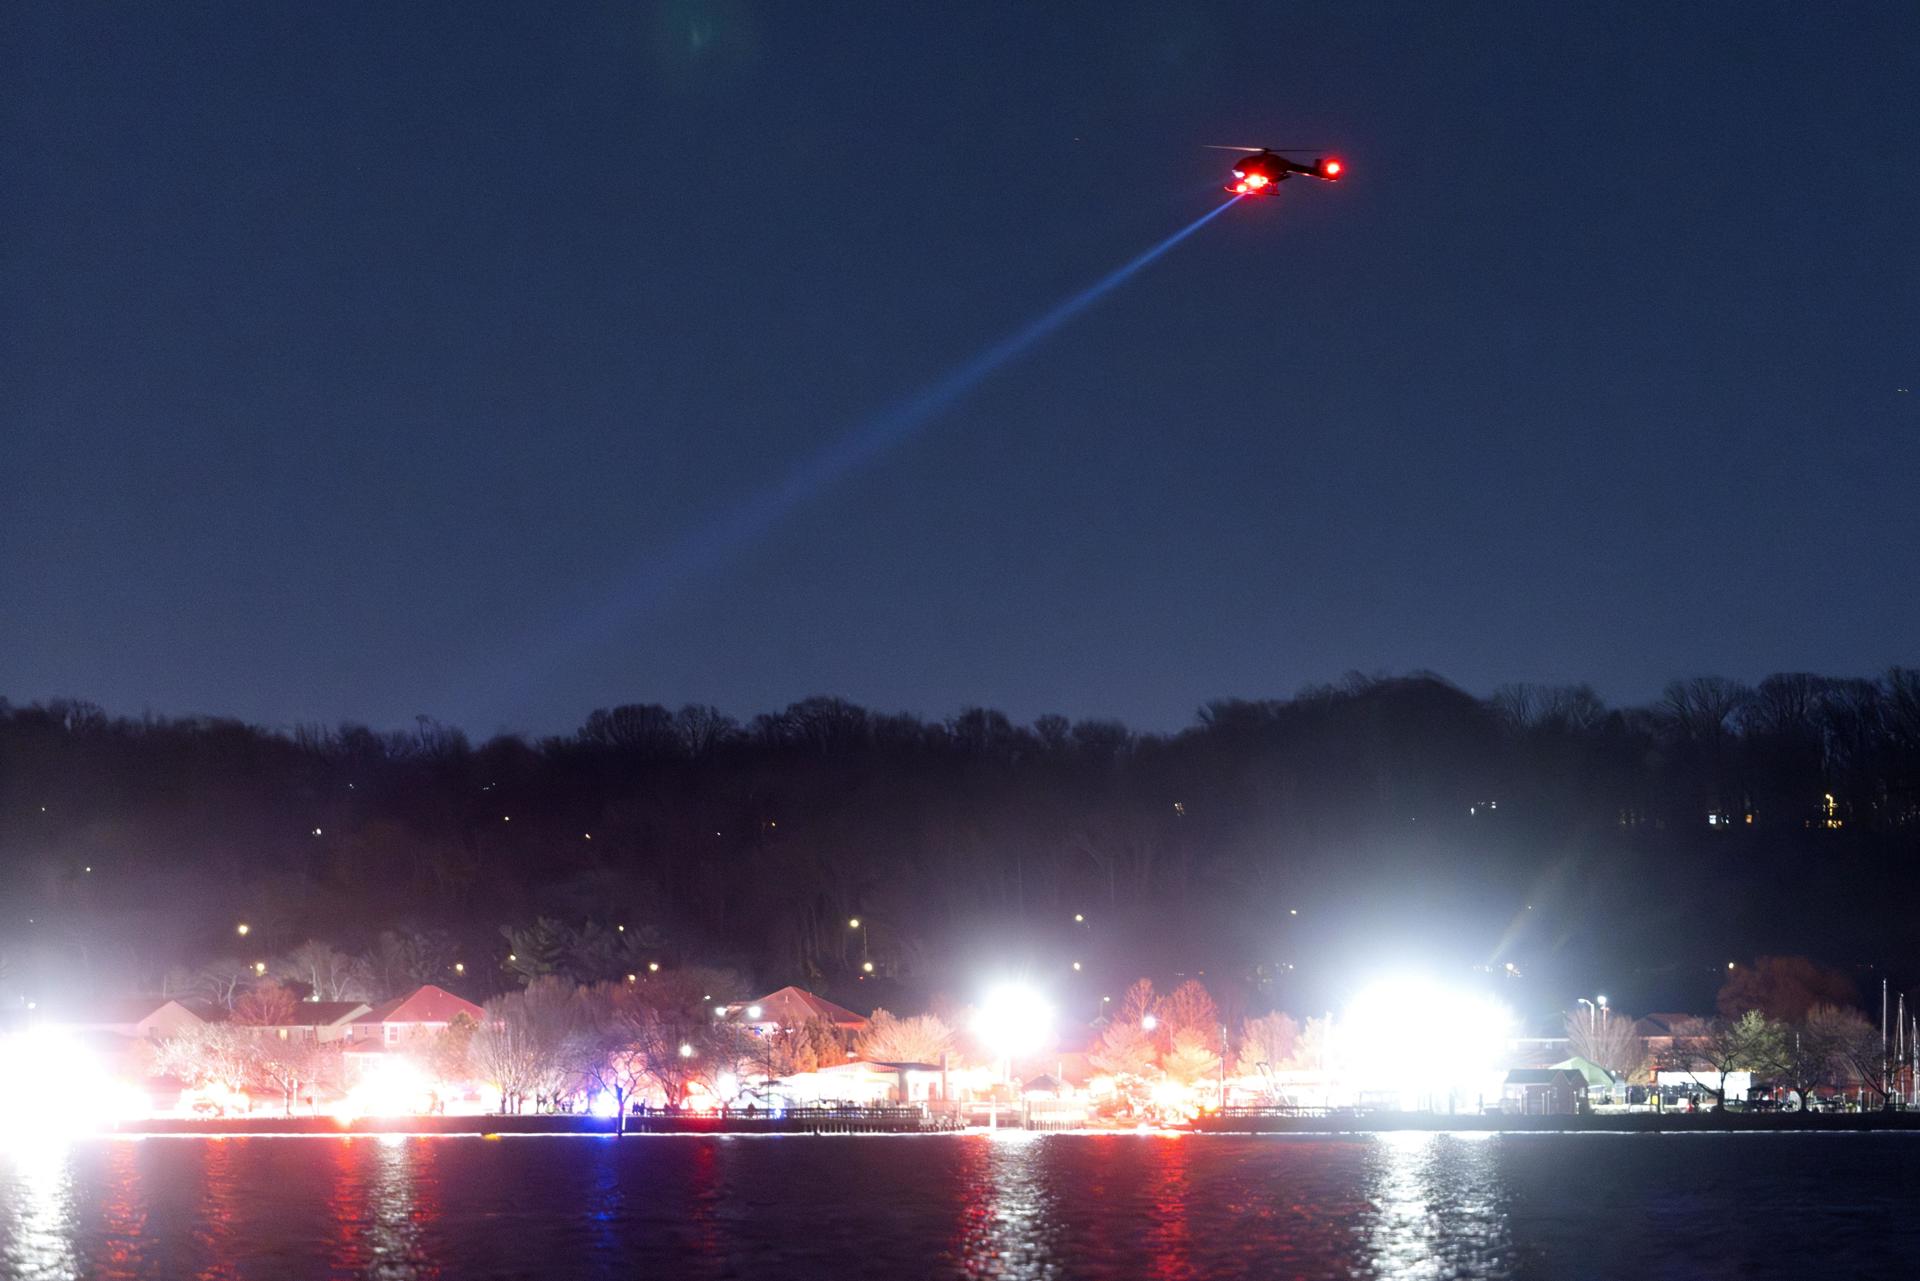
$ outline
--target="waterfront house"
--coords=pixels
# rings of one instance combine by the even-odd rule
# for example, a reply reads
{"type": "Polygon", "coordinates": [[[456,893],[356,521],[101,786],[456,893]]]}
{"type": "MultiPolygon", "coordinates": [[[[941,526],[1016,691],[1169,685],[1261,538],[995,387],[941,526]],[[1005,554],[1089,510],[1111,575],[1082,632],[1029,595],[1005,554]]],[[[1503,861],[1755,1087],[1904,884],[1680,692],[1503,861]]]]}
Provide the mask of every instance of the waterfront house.
{"type": "Polygon", "coordinates": [[[868,1027],[869,1020],[865,1017],[796,986],[787,986],[757,999],[722,1007],[720,1012],[727,1017],[734,1018],[761,1034],[797,1027],[816,1020],[824,1021],[843,1033],[856,1034],[868,1027]]]}
{"type": "Polygon", "coordinates": [[[423,985],[406,994],[377,1005],[349,1020],[349,1051],[356,1053],[399,1048],[412,1042],[427,1040],[447,1028],[455,1018],[463,1015],[479,1024],[485,1017],[482,1007],[434,985],[423,985]]]}

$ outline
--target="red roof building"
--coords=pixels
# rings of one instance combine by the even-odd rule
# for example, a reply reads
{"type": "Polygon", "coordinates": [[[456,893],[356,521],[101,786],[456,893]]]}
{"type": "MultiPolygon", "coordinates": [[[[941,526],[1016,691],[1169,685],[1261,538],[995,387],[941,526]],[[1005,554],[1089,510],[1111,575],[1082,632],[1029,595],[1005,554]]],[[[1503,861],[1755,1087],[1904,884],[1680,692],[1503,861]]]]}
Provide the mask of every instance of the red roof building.
{"type": "Polygon", "coordinates": [[[726,1008],[726,1014],[758,1029],[792,1028],[814,1020],[823,1020],[844,1031],[857,1032],[867,1027],[869,1020],[865,1017],[796,986],[788,986],[753,1001],[743,1002],[726,1008]]]}
{"type": "Polygon", "coordinates": [[[434,985],[424,985],[405,995],[380,1003],[352,1020],[352,1040],[357,1044],[376,1041],[386,1045],[394,1045],[420,1035],[435,1033],[447,1027],[457,1015],[463,1014],[477,1022],[482,1021],[486,1015],[481,1007],[434,985]]]}

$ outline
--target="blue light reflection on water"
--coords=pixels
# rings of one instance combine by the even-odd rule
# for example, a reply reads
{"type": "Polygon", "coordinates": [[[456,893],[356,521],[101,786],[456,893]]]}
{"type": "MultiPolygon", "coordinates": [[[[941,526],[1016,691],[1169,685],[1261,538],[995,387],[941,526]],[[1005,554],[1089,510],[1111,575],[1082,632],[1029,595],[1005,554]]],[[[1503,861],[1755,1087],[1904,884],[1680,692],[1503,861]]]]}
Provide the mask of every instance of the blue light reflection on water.
{"type": "Polygon", "coordinates": [[[1907,1135],[1640,1136],[1411,1134],[1247,1139],[1014,1133],[996,1136],[685,1138],[97,1140],[0,1154],[0,1277],[742,1277],[1253,1278],[1770,1278],[1920,1276],[1920,1142],[1907,1135]]]}

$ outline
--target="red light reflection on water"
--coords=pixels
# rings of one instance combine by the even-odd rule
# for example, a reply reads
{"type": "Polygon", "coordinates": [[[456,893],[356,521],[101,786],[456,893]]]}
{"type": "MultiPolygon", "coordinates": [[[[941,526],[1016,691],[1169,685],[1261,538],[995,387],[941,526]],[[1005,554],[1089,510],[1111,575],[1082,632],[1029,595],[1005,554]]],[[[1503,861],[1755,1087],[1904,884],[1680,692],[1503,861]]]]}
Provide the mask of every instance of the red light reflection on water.
{"type": "Polygon", "coordinates": [[[441,1271],[422,1238],[442,1214],[443,1198],[439,1168],[440,1157],[433,1141],[392,1136],[363,1136],[321,1141],[330,1149],[331,1178],[325,1210],[329,1230],[329,1263],[338,1274],[391,1274],[419,1278],[438,1277],[441,1271]]]}
{"type": "Polygon", "coordinates": [[[721,1234],[716,1217],[716,1207],[722,1196],[718,1141],[704,1138],[696,1144],[688,1169],[688,1203],[687,1208],[689,1232],[685,1239],[687,1246],[699,1257],[710,1259],[718,1258],[721,1248],[721,1234]]]}
{"type": "Polygon", "coordinates": [[[968,1136],[960,1139],[959,1160],[951,1175],[959,1190],[954,1227],[942,1260],[967,1276],[986,1276],[1011,1280],[1059,1276],[1055,1244],[1060,1229],[1046,1163],[1045,1137],[1021,1132],[1004,1132],[994,1136],[968,1136]]]}
{"type": "Polygon", "coordinates": [[[241,1190],[235,1143],[222,1137],[207,1139],[201,1166],[202,1180],[201,1211],[193,1226],[192,1243],[202,1261],[193,1275],[200,1281],[223,1281],[241,1276],[236,1261],[236,1227],[241,1190]]]}
{"type": "Polygon", "coordinates": [[[145,1273],[143,1239],[149,1209],[144,1198],[135,1195],[141,1180],[136,1161],[136,1143],[120,1142],[108,1146],[105,1157],[106,1191],[100,1205],[101,1226],[104,1236],[103,1278],[135,1277],[145,1273]]]}
{"type": "Polygon", "coordinates": [[[1172,1135],[1139,1140],[1150,1145],[1147,1167],[1146,1192],[1149,1208],[1149,1219],[1145,1239],[1149,1255],[1149,1276],[1156,1281],[1180,1281],[1197,1276],[1192,1255],[1190,1153],[1192,1144],[1172,1135]]]}

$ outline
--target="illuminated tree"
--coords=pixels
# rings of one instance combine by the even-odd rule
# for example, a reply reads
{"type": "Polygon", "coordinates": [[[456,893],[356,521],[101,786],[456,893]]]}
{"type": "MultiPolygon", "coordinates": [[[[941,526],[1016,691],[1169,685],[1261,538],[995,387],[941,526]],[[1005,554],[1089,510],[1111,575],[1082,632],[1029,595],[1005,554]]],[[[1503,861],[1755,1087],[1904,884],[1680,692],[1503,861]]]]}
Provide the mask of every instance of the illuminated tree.
{"type": "Polygon", "coordinates": [[[883,1009],[876,1009],[856,1044],[857,1057],[876,1062],[905,1062],[938,1064],[950,1049],[954,1039],[954,1031],[942,1020],[933,1014],[899,1019],[883,1009]]]}
{"type": "Polygon", "coordinates": [[[1219,1076],[1222,1060],[1212,1047],[1214,1039],[1192,1028],[1184,1028],[1174,1033],[1170,1049],[1163,1059],[1162,1066],[1168,1078],[1188,1086],[1219,1076]]]}
{"type": "Polygon", "coordinates": [[[1208,990],[1196,980],[1188,979],[1162,1000],[1157,1009],[1163,1043],[1170,1045],[1180,1032],[1192,1032],[1210,1046],[1218,1046],[1222,1020],[1217,1006],[1208,990]]]}
{"type": "Polygon", "coordinates": [[[310,1092],[324,1082],[338,1076],[343,1046],[338,1042],[322,1042],[307,1030],[282,1028],[276,1034],[256,1035],[251,1066],[255,1078],[276,1090],[282,1098],[284,1113],[290,1116],[304,1088],[310,1092]]]}
{"type": "Polygon", "coordinates": [[[1291,1070],[1306,1071],[1321,1071],[1325,1069],[1332,1038],[1332,1021],[1330,1017],[1310,1018],[1306,1020],[1295,1043],[1294,1055],[1287,1065],[1291,1070]]]}
{"type": "Polygon", "coordinates": [[[281,1027],[292,1023],[299,1003],[293,993],[280,984],[270,981],[257,982],[239,994],[233,1002],[232,1021],[237,1025],[261,1027],[281,1027]]]}
{"type": "Polygon", "coordinates": [[[1299,1025],[1287,1013],[1276,1011],[1260,1017],[1250,1017],[1243,1021],[1235,1068],[1236,1074],[1244,1076],[1259,1076],[1283,1069],[1291,1062],[1296,1052],[1300,1034],[1299,1025]]]}
{"type": "Polygon", "coordinates": [[[426,1066],[437,1084],[443,1088],[459,1085],[469,1081],[473,1074],[473,1041],[481,1025],[466,1012],[456,1012],[446,1027],[433,1036],[426,1053],[426,1066]]]}
{"type": "Polygon", "coordinates": [[[199,1087],[218,1085],[233,1093],[243,1092],[258,1072],[259,1047],[253,1033],[230,1023],[204,1023],[191,1026],[158,1042],[153,1051],[151,1067],[154,1074],[175,1077],[190,1086],[199,1087]]]}
{"type": "Polygon", "coordinates": [[[1124,1022],[1115,1020],[1104,1029],[1099,1043],[1089,1056],[1090,1063],[1099,1070],[1126,1081],[1138,1081],[1156,1070],[1159,1055],[1152,1036],[1135,1021],[1124,1022]]]}

